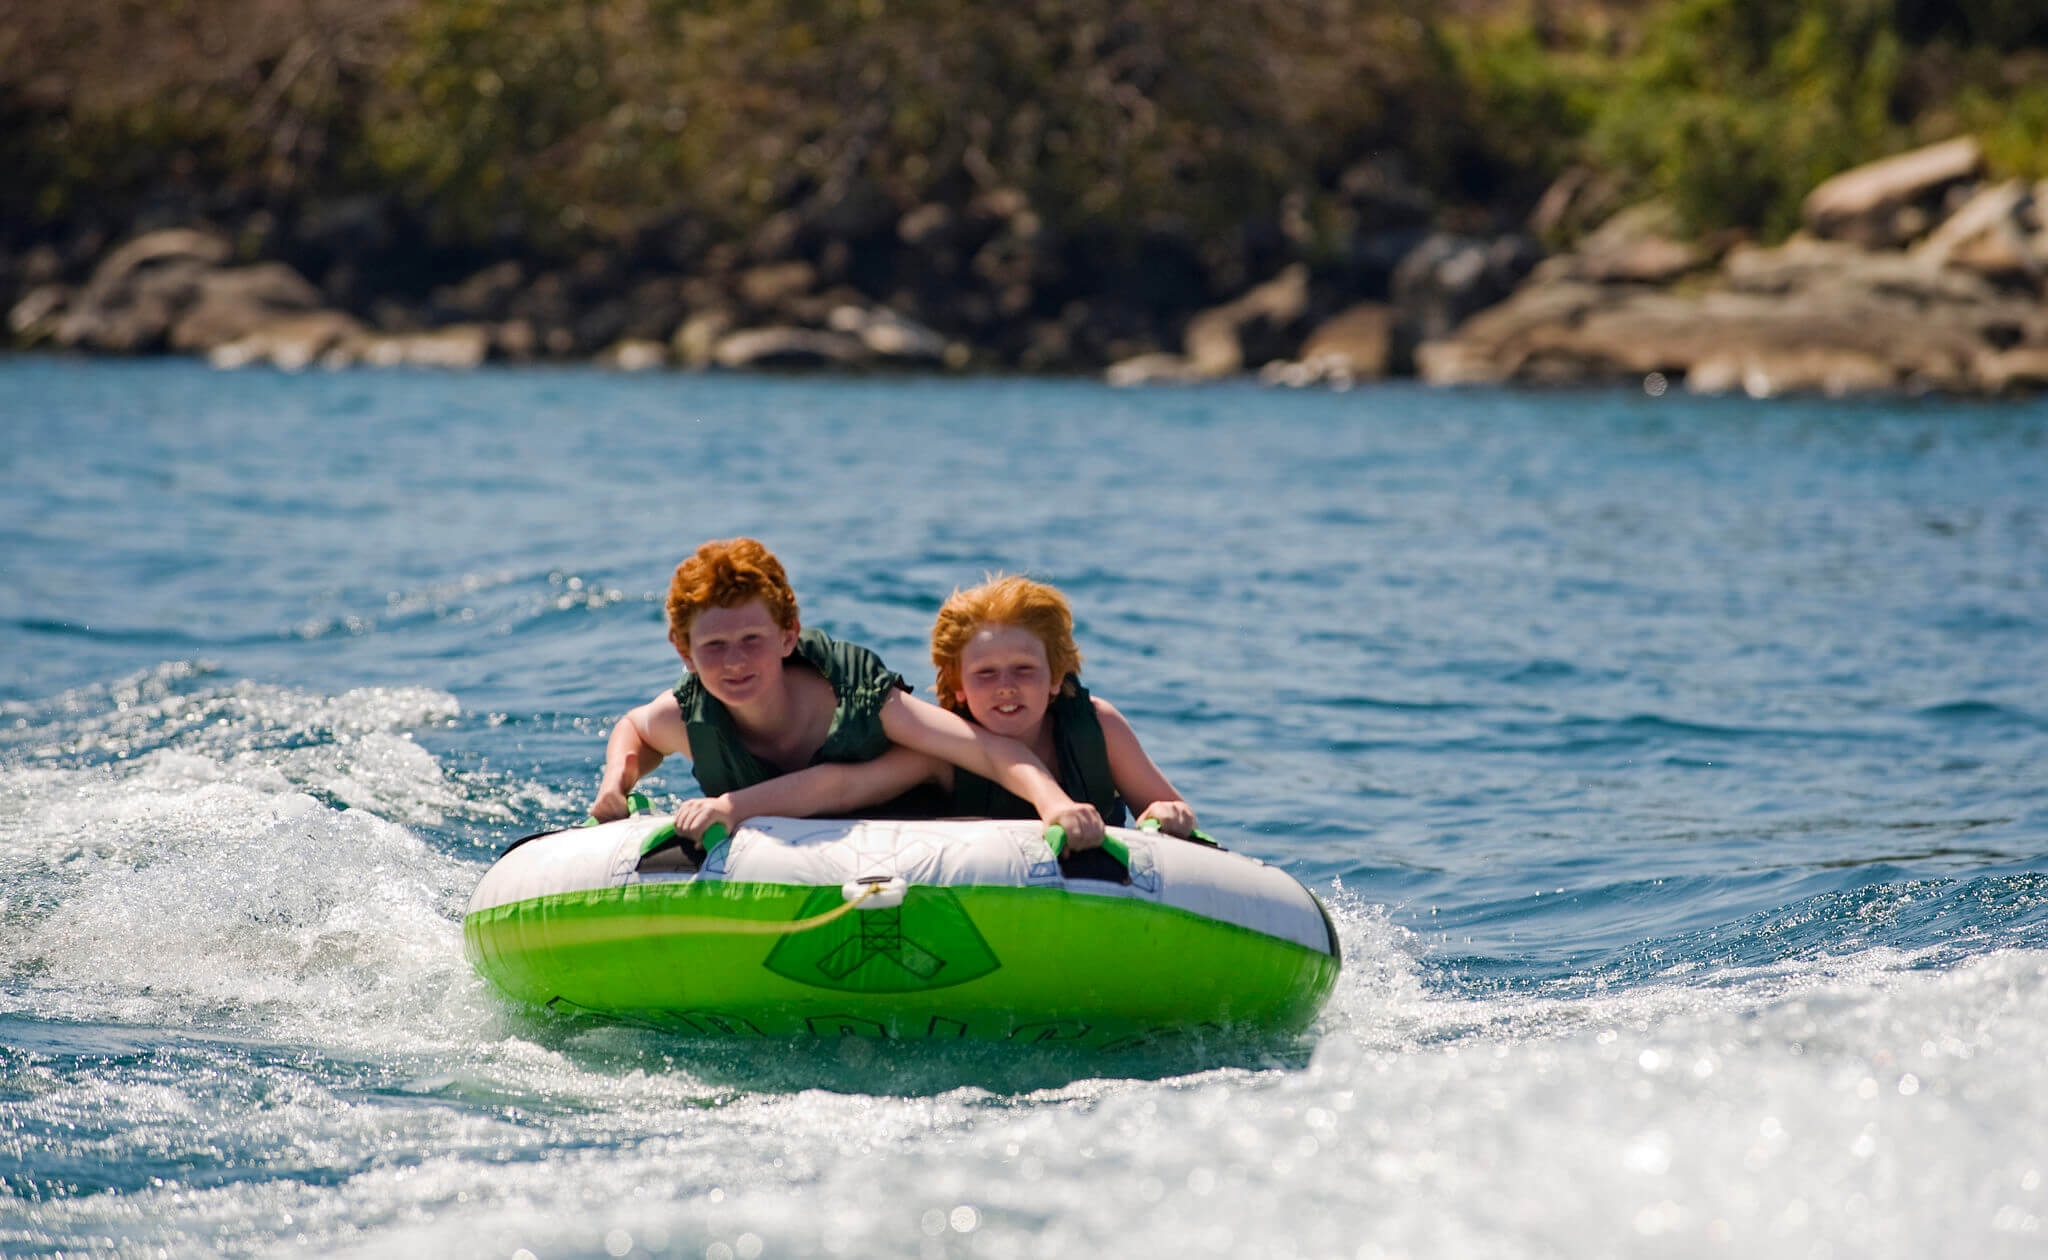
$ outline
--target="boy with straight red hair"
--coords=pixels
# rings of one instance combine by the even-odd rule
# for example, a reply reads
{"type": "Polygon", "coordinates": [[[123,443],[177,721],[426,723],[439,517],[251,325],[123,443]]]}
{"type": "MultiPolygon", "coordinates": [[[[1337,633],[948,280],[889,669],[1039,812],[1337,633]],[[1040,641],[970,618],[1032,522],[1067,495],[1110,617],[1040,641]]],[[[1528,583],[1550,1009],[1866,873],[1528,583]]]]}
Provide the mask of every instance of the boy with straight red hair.
{"type": "MultiPolygon", "coordinates": [[[[939,611],[930,638],[939,701],[985,730],[1017,740],[1055,774],[1061,787],[1076,799],[1094,806],[1109,826],[1123,824],[1126,805],[1170,834],[1186,838],[1197,824],[1193,811],[1146,753],[1126,718],[1107,701],[1091,696],[1078,680],[1081,662],[1068,601],[1055,587],[1022,577],[997,575],[970,589],[954,591],[939,611]]],[[[938,780],[950,790],[954,814],[987,817],[1030,817],[1030,806],[1015,794],[966,766],[938,767],[938,780]]]]}

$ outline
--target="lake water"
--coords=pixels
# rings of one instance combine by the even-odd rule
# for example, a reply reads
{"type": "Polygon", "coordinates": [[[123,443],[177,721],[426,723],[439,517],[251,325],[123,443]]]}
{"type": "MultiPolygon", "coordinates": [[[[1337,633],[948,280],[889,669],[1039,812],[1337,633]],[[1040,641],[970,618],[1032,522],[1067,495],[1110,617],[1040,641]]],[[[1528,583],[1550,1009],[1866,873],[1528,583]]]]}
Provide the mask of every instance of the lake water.
{"type": "MultiPolygon", "coordinates": [[[[1446,1257],[2039,1255],[2048,1201],[2048,405],[1904,401],[1760,403],[1614,392],[1275,391],[1244,385],[1122,393],[1080,382],[785,379],[528,370],[470,374],[217,375],[193,364],[0,359],[0,1254],[466,1256],[1446,1257]],[[996,1047],[698,1042],[512,1009],[461,958],[460,909],[503,843],[582,814],[615,716],[674,681],[660,605],[670,569],[700,539],[758,535],[788,562],[807,622],[870,645],[924,687],[928,620],[947,591],[999,568],[1051,578],[1074,600],[1089,684],[1121,707],[1219,840],[1291,871],[1332,905],[1347,962],[1321,1023],[1285,1044],[1193,1043],[1115,1057],[996,1047]]],[[[676,764],[653,780],[658,800],[694,790],[676,764]]]]}

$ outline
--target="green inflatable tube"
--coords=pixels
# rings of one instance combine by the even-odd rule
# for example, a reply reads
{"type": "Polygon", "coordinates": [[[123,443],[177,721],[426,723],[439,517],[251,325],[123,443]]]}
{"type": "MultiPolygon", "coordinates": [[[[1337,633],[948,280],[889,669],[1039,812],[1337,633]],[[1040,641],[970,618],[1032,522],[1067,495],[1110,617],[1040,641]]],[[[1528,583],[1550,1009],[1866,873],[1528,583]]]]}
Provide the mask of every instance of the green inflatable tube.
{"type": "Polygon", "coordinates": [[[1313,1023],[1341,967],[1336,933],[1321,903],[1283,871],[1239,854],[1150,832],[1111,829],[1114,846],[1061,859],[1035,823],[981,820],[753,820],[707,850],[676,842],[660,815],[553,833],[514,846],[484,876],[464,918],[465,953],[483,977],[514,1000],[695,1035],[774,1037],[809,1035],[1065,1042],[1108,1050],[1191,1031],[1292,1033],[1313,1023]]]}

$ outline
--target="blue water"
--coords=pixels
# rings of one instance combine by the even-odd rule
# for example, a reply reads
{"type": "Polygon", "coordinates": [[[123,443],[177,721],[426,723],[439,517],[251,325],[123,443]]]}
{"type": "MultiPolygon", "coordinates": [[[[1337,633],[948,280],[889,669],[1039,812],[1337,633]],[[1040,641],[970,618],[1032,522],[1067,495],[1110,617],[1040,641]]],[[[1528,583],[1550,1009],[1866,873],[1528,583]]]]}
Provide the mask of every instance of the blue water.
{"type": "Polygon", "coordinates": [[[23,358],[0,364],[0,1255],[1269,1257],[2038,1255],[2048,1193],[2048,405],[1903,401],[1753,403],[1632,393],[1282,392],[1244,386],[1128,393],[1075,382],[622,377],[584,370],[290,376],[23,358]],[[1050,577],[1073,598],[1090,686],[1116,702],[1220,839],[1290,870],[1332,904],[1347,969],[1319,1026],[1284,1044],[1194,1043],[1115,1058],[984,1047],[700,1043],[515,1010],[483,988],[460,958],[460,907],[500,845],[581,815],[611,720],[677,674],[660,610],[669,569],[699,539],[756,534],[788,562],[807,622],[868,644],[923,684],[928,619],[948,590],[998,568],[1050,577]]]}

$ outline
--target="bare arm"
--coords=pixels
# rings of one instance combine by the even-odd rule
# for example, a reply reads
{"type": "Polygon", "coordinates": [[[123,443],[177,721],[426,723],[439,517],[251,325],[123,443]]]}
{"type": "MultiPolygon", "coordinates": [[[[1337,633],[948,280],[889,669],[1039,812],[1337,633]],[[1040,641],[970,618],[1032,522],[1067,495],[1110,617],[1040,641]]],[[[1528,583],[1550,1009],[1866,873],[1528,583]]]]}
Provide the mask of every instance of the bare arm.
{"type": "Polygon", "coordinates": [[[589,813],[600,822],[626,817],[631,812],[625,796],[641,778],[653,771],[671,752],[690,756],[686,727],[674,694],[666,693],[627,712],[614,726],[609,738],[600,789],[589,813]]]}
{"type": "Polygon", "coordinates": [[[884,729],[892,741],[989,778],[1030,803],[1045,823],[1063,826],[1073,847],[1086,849],[1100,843],[1103,823],[1094,806],[1073,801],[1039,760],[1019,742],[993,734],[940,707],[899,692],[886,701],[881,710],[884,729]]]}
{"type": "Polygon", "coordinates": [[[844,813],[892,799],[916,785],[939,778],[946,764],[907,747],[895,746],[881,756],[868,762],[819,764],[720,796],[684,801],[675,816],[677,833],[697,838],[714,823],[724,823],[730,830],[746,819],[758,816],[806,817],[844,813]]]}
{"type": "Polygon", "coordinates": [[[1185,839],[1196,826],[1195,814],[1142,747],[1132,727],[1122,714],[1106,701],[1096,697],[1092,701],[1104,735],[1109,764],[1118,793],[1138,813],[1138,820],[1156,819],[1165,832],[1185,839]]]}

